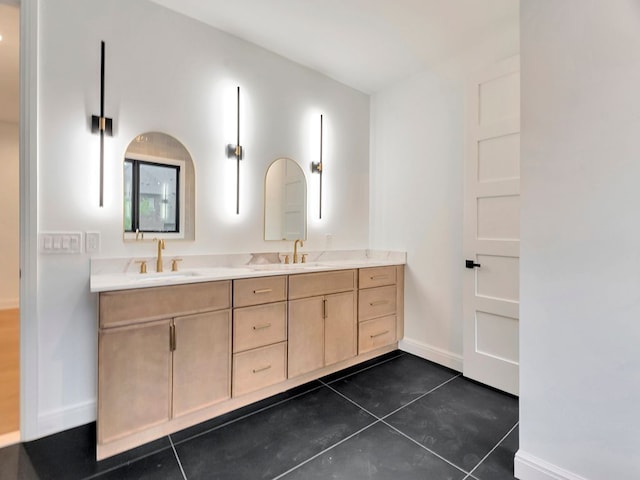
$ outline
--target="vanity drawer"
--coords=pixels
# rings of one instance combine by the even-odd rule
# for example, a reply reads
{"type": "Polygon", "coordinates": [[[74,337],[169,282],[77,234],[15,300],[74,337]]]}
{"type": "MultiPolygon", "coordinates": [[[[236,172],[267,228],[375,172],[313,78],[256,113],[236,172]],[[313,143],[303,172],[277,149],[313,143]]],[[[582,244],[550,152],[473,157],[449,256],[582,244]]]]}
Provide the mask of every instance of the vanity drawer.
{"type": "Polygon", "coordinates": [[[274,277],[263,277],[234,280],[234,306],[239,307],[284,301],[287,297],[287,280],[286,276],[276,276],[274,277]]]}
{"type": "Polygon", "coordinates": [[[289,281],[289,299],[296,299],[329,294],[343,292],[355,289],[356,285],[356,270],[339,270],[336,271],[299,274],[290,276],[289,281]]]}
{"type": "Polygon", "coordinates": [[[358,299],[359,308],[358,315],[359,321],[367,320],[379,317],[391,315],[396,313],[396,285],[379,287],[359,291],[359,301],[358,299]]]}
{"type": "Polygon", "coordinates": [[[359,270],[359,288],[368,288],[396,284],[396,266],[385,266],[383,267],[378,267],[364,268],[359,270]]]}
{"type": "Polygon", "coordinates": [[[183,285],[177,285],[108,292],[99,293],[99,323],[101,328],[108,328],[130,324],[191,314],[230,308],[231,300],[231,281],[217,281],[183,285]]]}
{"type": "Polygon", "coordinates": [[[396,316],[392,315],[385,317],[379,318],[363,322],[359,324],[359,330],[358,353],[361,354],[396,342],[396,316]]]}
{"type": "Polygon", "coordinates": [[[282,342],[277,344],[265,347],[255,349],[233,355],[233,369],[232,396],[237,397],[273,384],[286,380],[286,358],[287,342],[282,342]]]}
{"type": "Polygon", "coordinates": [[[235,353],[284,341],[287,339],[286,322],[286,302],[279,302],[270,304],[235,309],[233,323],[233,352],[235,353]]]}

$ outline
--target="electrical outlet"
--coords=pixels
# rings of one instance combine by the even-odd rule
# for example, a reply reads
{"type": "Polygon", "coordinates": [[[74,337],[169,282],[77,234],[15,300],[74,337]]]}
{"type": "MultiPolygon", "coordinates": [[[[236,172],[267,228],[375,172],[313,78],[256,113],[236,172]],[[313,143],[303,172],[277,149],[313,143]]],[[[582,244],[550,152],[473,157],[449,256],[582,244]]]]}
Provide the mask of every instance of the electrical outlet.
{"type": "Polygon", "coordinates": [[[333,234],[329,233],[325,235],[325,246],[326,250],[331,250],[333,245],[333,234]]]}
{"type": "Polygon", "coordinates": [[[87,253],[99,253],[100,249],[100,232],[85,232],[85,249],[87,253]]]}

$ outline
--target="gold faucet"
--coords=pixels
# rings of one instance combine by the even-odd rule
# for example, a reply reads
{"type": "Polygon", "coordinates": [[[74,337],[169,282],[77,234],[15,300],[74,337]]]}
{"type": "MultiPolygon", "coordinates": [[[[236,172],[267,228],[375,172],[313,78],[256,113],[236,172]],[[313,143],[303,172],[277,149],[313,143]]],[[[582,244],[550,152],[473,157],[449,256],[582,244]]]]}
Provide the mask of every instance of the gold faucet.
{"type": "Polygon", "coordinates": [[[300,247],[304,247],[303,240],[299,239],[296,239],[294,243],[293,261],[294,265],[296,263],[298,263],[298,257],[297,248],[299,242],[300,246],[300,247]]]}
{"type": "Polygon", "coordinates": [[[156,271],[159,272],[163,272],[163,267],[162,250],[165,249],[165,243],[164,239],[160,239],[154,238],[153,240],[157,242],[157,252],[156,271]]]}

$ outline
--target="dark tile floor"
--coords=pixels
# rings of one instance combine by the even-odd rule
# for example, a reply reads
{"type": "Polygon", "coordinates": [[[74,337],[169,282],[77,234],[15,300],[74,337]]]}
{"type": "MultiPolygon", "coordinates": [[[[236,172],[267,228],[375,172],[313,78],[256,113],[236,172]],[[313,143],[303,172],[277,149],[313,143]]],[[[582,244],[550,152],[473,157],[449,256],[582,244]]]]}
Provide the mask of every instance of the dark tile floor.
{"type": "Polygon", "coordinates": [[[397,351],[382,357],[337,373],[100,462],[95,461],[95,424],[90,424],[31,442],[0,449],[0,480],[71,479],[234,479],[340,479],[349,480],[368,479],[391,480],[417,479],[444,480],[494,480],[513,479],[513,458],[518,446],[518,399],[462,378],[458,373],[406,353],[397,351]]]}

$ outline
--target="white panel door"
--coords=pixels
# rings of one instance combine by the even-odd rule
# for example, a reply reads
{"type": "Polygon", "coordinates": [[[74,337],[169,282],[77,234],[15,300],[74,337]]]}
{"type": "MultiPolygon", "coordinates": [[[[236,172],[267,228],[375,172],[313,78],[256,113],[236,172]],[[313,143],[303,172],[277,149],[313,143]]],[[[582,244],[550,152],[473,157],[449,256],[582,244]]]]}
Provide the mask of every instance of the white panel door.
{"type": "Polygon", "coordinates": [[[464,247],[465,261],[460,268],[465,268],[463,300],[464,332],[463,372],[465,376],[510,393],[518,395],[519,274],[520,200],[520,92],[519,57],[513,57],[482,72],[470,82],[467,103],[467,148],[465,164],[464,247]]]}
{"type": "Polygon", "coordinates": [[[306,191],[305,178],[297,164],[287,161],[285,165],[284,190],[284,209],[283,213],[284,217],[283,223],[285,231],[285,238],[291,240],[307,238],[302,228],[305,224],[304,217],[306,207],[304,200],[306,197],[306,191]]]}

